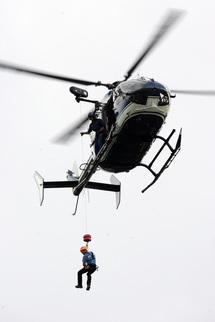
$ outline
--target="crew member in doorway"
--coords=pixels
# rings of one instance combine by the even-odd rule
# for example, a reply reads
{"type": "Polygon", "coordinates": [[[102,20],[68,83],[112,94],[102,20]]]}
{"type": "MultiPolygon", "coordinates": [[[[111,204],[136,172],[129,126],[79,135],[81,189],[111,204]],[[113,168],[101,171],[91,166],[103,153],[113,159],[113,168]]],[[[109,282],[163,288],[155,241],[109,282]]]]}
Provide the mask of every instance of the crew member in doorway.
{"type": "Polygon", "coordinates": [[[90,290],[91,284],[91,280],[92,280],[91,276],[95,271],[97,267],[96,264],[96,258],[93,252],[89,252],[86,247],[87,246],[84,246],[80,248],[80,252],[83,254],[83,258],[82,260],[83,264],[83,268],[82,269],[78,271],[78,284],[74,287],[79,288],[83,288],[82,281],[82,275],[86,273],[87,273],[87,286],[86,290],[90,290]]]}
{"type": "Polygon", "coordinates": [[[102,119],[96,118],[95,114],[92,112],[91,111],[88,115],[88,117],[91,121],[88,131],[79,133],[82,135],[92,133],[90,132],[95,131],[96,133],[95,142],[94,140],[95,148],[95,154],[97,155],[101,148],[104,143],[106,130],[104,121],[102,119]]]}

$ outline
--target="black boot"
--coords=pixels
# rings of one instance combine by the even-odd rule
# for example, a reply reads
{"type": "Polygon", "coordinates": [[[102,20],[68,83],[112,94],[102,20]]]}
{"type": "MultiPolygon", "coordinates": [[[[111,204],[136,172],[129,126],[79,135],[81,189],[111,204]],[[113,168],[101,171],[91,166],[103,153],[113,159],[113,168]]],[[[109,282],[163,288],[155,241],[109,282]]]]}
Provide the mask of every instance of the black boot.
{"type": "Polygon", "coordinates": [[[90,284],[89,286],[88,284],[86,290],[88,290],[89,292],[90,288],[90,284]]]}
{"type": "Polygon", "coordinates": [[[83,286],[81,285],[77,285],[74,287],[79,288],[83,288],[83,286]]]}

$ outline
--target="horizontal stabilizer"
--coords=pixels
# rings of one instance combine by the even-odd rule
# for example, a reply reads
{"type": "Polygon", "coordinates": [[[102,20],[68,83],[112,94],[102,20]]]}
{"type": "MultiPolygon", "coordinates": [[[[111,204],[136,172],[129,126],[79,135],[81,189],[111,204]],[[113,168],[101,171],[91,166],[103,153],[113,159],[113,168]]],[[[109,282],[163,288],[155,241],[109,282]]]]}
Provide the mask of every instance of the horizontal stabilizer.
{"type": "Polygon", "coordinates": [[[117,191],[116,192],[116,208],[118,209],[121,199],[121,184],[119,180],[113,175],[112,174],[110,180],[113,185],[118,186],[119,190],[117,191]]]}
{"type": "MultiPolygon", "coordinates": [[[[44,189],[51,188],[74,188],[78,185],[78,181],[49,181],[45,182],[42,176],[36,171],[34,175],[37,185],[39,189],[40,199],[40,205],[42,205],[44,198],[44,189]]],[[[116,194],[116,207],[118,208],[120,201],[120,192],[121,184],[112,174],[111,179],[111,184],[95,182],[90,182],[86,183],[85,188],[92,189],[115,192],[116,194]]]]}
{"type": "Polygon", "coordinates": [[[36,181],[39,191],[40,205],[41,206],[43,202],[44,198],[44,180],[42,176],[36,171],[35,172],[34,177],[36,181]]]}

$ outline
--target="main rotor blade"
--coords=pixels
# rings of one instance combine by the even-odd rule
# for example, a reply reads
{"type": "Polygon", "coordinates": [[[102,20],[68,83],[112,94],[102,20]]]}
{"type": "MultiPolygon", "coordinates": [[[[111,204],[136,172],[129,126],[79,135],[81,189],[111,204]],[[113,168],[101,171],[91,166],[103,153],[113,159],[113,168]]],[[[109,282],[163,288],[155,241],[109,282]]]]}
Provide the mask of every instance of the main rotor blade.
{"type": "Polygon", "coordinates": [[[185,11],[175,9],[171,9],[168,15],[160,27],[157,33],[156,33],[151,41],[147,47],[138,59],[129,70],[125,76],[125,80],[126,80],[131,76],[133,72],[137,67],[140,63],[147,55],[153,48],[164,35],[173,25],[176,21],[182,14],[185,11]]]}
{"type": "Polygon", "coordinates": [[[73,78],[63,76],[54,74],[48,73],[19,66],[2,62],[0,62],[0,68],[8,69],[11,70],[19,72],[22,72],[35,75],[38,76],[55,79],[57,80],[80,84],[85,85],[105,86],[110,85],[108,84],[104,84],[98,81],[99,82],[95,82],[84,80],[73,78]]]}
{"type": "Polygon", "coordinates": [[[71,137],[78,133],[77,132],[82,126],[82,125],[88,121],[88,115],[86,115],[79,121],[74,125],[66,130],[63,134],[58,137],[59,138],[54,139],[54,143],[66,144],[71,137]]]}
{"type": "Polygon", "coordinates": [[[195,95],[201,95],[214,96],[215,94],[215,90],[171,90],[172,93],[184,94],[195,95]]]}

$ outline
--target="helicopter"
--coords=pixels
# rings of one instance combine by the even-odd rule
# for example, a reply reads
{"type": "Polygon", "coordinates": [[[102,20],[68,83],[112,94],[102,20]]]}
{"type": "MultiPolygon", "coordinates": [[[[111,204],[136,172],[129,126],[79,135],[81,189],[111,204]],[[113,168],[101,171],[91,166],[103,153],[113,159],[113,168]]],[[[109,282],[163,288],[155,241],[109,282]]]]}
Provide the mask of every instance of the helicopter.
{"type": "MultiPolygon", "coordinates": [[[[182,130],[180,129],[174,148],[169,142],[175,132],[174,128],[167,138],[160,136],[159,133],[168,115],[171,103],[171,99],[175,98],[177,93],[190,94],[211,95],[215,95],[215,91],[170,90],[167,86],[162,84],[151,78],[143,77],[138,77],[131,79],[133,73],[139,65],[157,44],[166,33],[183,14],[182,10],[171,9],[157,32],[151,40],[146,48],[127,72],[123,80],[111,83],[95,82],[52,74],[3,62],[0,62],[0,67],[14,71],[22,72],[37,76],[55,79],[76,84],[87,86],[93,85],[106,87],[109,90],[101,101],[88,99],[88,92],[84,89],[73,86],[70,87],[70,91],[74,96],[78,103],[82,101],[87,103],[94,104],[94,110],[92,111],[96,117],[101,117],[105,124],[106,130],[106,139],[97,156],[93,149],[88,160],[82,167],[80,176],[76,175],[73,171],[68,170],[67,177],[67,181],[44,181],[43,177],[36,171],[34,175],[39,188],[40,198],[40,205],[42,205],[44,198],[44,189],[51,188],[72,188],[74,196],[78,196],[74,215],[76,212],[80,193],[84,188],[108,191],[112,191],[116,193],[116,208],[120,203],[120,196],[121,184],[117,178],[112,174],[111,179],[111,184],[89,181],[99,167],[105,171],[113,173],[128,172],[137,167],[145,167],[154,177],[151,183],[146,186],[142,191],[143,193],[156,182],[161,175],[169,166],[181,149],[182,130]],[[164,142],[149,164],[142,163],[142,160],[149,151],[152,145],[157,140],[164,142]],[[169,156],[161,167],[156,173],[153,169],[153,165],[165,147],[169,149],[169,156]]],[[[76,125],[62,136],[58,141],[65,142],[88,120],[88,114],[82,119],[76,125]]]]}

